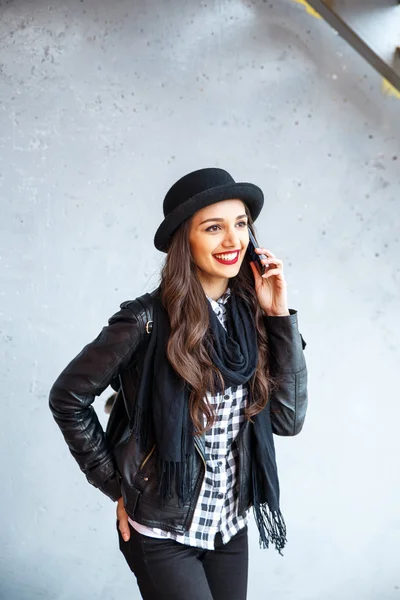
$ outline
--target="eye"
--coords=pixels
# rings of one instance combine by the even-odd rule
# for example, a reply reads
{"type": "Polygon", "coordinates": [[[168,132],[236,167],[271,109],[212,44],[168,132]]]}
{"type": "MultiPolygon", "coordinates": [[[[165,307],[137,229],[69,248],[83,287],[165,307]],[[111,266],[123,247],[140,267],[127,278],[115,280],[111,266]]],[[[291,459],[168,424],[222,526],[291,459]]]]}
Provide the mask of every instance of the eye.
{"type": "Polygon", "coordinates": [[[247,226],[247,222],[245,221],[241,221],[236,224],[242,228],[247,226]]]}
{"type": "Polygon", "coordinates": [[[211,232],[215,232],[221,227],[217,225],[213,225],[209,227],[204,231],[211,232]]]}

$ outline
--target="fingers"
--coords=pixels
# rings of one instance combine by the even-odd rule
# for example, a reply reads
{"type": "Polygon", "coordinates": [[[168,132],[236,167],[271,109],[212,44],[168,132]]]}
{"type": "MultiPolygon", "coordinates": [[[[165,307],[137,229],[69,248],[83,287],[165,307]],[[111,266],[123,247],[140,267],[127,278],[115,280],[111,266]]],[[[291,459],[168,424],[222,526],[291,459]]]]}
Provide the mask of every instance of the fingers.
{"type": "Polygon", "coordinates": [[[275,255],[270,251],[264,248],[259,247],[261,248],[255,248],[256,253],[261,254],[265,254],[266,256],[275,258],[275,255]]]}
{"type": "Polygon", "coordinates": [[[129,526],[128,517],[126,512],[124,516],[120,516],[119,520],[119,524],[118,526],[124,541],[128,541],[130,538],[130,530],[129,526]]]}
{"type": "Polygon", "coordinates": [[[117,513],[118,527],[125,542],[130,539],[130,529],[128,520],[128,516],[125,510],[123,503],[123,499],[121,497],[118,501],[117,509],[117,513]]]}
{"type": "Polygon", "coordinates": [[[262,278],[266,279],[273,275],[282,275],[282,268],[276,268],[274,269],[270,269],[265,273],[262,276],[262,278]]]}
{"type": "Polygon", "coordinates": [[[262,259],[262,263],[266,266],[268,267],[272,265],[276,266],[274,267],[277,268],[281,268],[279,269],[283,270],[283,261],[279,259],[275,258],[268,258],[266,259],[262,259]]]}
{"type": "Polygon", "coordinates": [[[257,254],[263,254],[268,258],[262,259],[262,263],[267,267],[274,265],[275,269],[269,269],[268,273],[272,273],[274,270],[276,275],[276,269],[283,270],[283,261],[275,256],[272,252],[264,248],[256,248],[255,250],[257,254]]]}

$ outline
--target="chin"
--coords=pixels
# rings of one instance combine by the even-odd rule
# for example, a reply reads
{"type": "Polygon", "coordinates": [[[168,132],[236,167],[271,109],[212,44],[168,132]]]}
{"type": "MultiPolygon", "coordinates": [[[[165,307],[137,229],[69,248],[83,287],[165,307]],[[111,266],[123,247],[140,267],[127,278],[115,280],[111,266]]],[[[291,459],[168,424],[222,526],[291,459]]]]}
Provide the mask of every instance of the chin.
{"type": "Polygon", "coordinates": [[[240,270],[240,266],[234,265],[235,266],[230,266],[224,267],[220,270],[218,270],[218,276],[222,278],[231,278],[237,276],[240,270]]]}

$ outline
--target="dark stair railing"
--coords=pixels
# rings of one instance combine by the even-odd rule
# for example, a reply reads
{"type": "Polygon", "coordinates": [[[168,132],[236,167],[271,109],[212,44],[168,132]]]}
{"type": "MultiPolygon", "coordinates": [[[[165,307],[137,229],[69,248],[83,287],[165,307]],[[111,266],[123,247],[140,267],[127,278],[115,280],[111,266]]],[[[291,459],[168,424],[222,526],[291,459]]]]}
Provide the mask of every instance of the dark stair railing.
{"type": "MultiPolygon", "coordinates": [[[[308,5],[326,21],[347,42],[375,69],[379,72],[386,81],[398,91],[400,96],[400,38],[394,46],[393,51],[392,61],[388,62],[361,36],[345,18],[339,14],[339,9],[335,9],[335,0],[301,0],[294,0],[303,4],[308,5]]],[[[393,5],[393,18],[399,19],[399,29],[400,27],[400,0],[394,0],[393,5]]],[[[380,0],[376,0],[378,10],[380,0]]],[[[382,37],[386,32],[382,30],[382,37]]],[[[366,6],[364,10],[369,10],[366,6]]]]}

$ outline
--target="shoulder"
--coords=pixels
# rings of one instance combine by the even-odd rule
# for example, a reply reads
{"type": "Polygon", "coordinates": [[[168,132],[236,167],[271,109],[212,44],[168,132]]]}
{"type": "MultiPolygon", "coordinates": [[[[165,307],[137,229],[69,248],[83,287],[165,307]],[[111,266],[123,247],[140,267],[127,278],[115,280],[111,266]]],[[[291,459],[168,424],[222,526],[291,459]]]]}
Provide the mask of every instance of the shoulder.
{"type": "Polygon", "coordinates": [[[159,295],[159,288],[157,288],[149,293],[144,294],[134,299],[124,301],[120,305],[120,310],[110,317],[109,322],[110,325],[119,321],[129,321],[133,322],[142,321],[146,322],[152,316],[153,302],[154,298],[159,295]]]}

